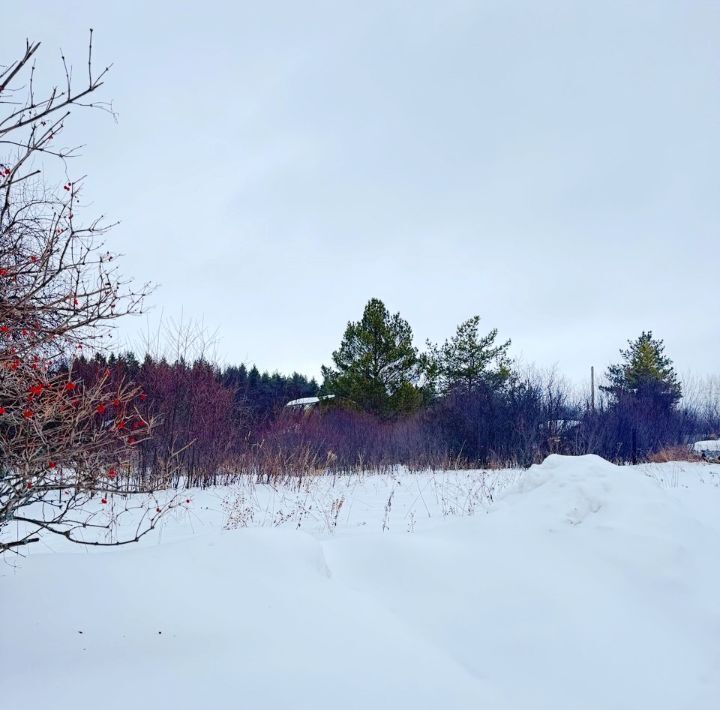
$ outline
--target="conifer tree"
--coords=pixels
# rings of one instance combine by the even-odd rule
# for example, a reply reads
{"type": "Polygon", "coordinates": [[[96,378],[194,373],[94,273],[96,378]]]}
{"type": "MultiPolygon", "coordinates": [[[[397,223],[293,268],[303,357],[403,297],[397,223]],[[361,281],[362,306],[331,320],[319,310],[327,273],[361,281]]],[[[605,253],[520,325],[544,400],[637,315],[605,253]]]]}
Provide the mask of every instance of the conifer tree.
{"type": "Polygon", "coordinates": [[[622,362],[608,366],[606,376],[609,384],[600,387],[617,402],[628,396],[638,400],[645,400],[672,409],[682,397],[682,389],[677,377],[672,361],[664,352],[663,340],[653,338],[652,331],[643,332],[635,341],[628,341],[628,349],[620,351],[622,362]]]}
{"type": "Polygon", "coordinates": [[[455,335],[440,346],[428,342],[428,352],[424,359],[426,376],[432,388],[440,394],[446,394],[457,390],[470,393],[483,386],[496,390],[502,387],[510,378],[510,361],[507,353],[511,340],[495,345],[498,333],[497,329],[492,329],[486,336],[480,336],[479,331],[480,316],[474,316],[459,325],[455,335]]]}
{"type": "Polygon", "coordinates": [[[412,328],[398,313],[391,315],[381,300],[373,298],[366,304],[361,321],[348,323],[339,349],[332,354],[334,367],[323,366],[322,371],[324,379],[323,392],[351,401],[364,410],[384,416],[410,411],[419,406],[423,395],[417,386],[419,376],[419,364],[418,353],[412,342],[412,328]]]}

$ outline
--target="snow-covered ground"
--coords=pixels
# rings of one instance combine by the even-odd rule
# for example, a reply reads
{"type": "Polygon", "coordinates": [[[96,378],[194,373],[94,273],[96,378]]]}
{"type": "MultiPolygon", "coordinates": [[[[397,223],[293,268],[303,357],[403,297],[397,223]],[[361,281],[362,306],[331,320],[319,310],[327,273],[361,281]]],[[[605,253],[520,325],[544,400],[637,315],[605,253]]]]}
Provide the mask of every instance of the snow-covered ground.
{"type": "Polygon", "coordinates": [[[677,463],[618,468],[596,457],[553,457],[527,471],[457,472],[328,478],[275,487],[251,485],[191,492],[162,528],[133,547],[89,551],[54,540],[38,544],[25,559],[0,562],[0,678],[3,708],[56,710],[276,708],[327,710],[363,708],[459,708],[583,710],[717,710],[720,706],[720,465],[677,463]]]}

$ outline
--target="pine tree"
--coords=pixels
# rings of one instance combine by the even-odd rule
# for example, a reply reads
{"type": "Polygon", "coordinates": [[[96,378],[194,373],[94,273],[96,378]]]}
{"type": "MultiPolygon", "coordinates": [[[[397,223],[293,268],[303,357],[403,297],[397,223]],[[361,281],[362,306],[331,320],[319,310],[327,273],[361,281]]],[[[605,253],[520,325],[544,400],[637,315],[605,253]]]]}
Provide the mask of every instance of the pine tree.
{"type": "Polygon", "coordinates": [[[634,341],[628,341],[629,349],[621,350],[622,362],[608,366],[606,376],[609,384],[600,388],[606,392],[617,402],[628,396],[638,400],[644,400],[657,404],[661,404],[670,409],[674,407],[682,397],[682,390],[671,359],[664,354],[664,345],[662,340],[654,339],[651,331],[644,332],[634,341]]]}
{"type": "Polygon", "coordinates": [[[446,394],[451,391],[459,390],[470,393],[482,386],[488,387],[492,390],[500,389],[510,378],[510,362],[507,352],[511,343],[509,340],[499,345],[495,344],[498,333],[497,329],[493,329],[485,336],[479,336],[480,316],[474,316],[459,325],[455,335],[440,346],[434,345],[428,341],[428,352],[424,358],[425,372],[432,389],[441,394],[446,394]]]}
{"type": "Polygon", "coordinates": [[[421,403],[422,395],[417,386],[419,375],[419,363],[417,350],[412,343],[412,328],[398,313],[391,315],[382,301],[378,299],[372,299],[366,304],[361,321],[348,323],[339,349],[332,354],[334,367],[323,366],[322,371],[324,379],[323,392],[351,401],[366,411],[385,416],[413,410],[421,403]]]}

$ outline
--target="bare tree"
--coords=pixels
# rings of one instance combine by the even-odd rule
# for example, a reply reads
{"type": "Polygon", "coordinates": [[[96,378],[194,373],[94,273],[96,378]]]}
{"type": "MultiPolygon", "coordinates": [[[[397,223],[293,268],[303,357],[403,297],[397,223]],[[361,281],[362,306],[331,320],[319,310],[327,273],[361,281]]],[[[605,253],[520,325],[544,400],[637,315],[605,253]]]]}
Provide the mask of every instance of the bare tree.
{"type": "Polygon", "coordinates": [[[73,378],[73,361],[78,353],[103,346],[117,318],[140,310],[148,285],[137,290],[117,273],[115,255],[105,250],[103,236],[109,227],[102,217],[87,222],[78,217],[82,180],[71,175],[70,166],[79,149],[61,147],[60,138],[74,108],[112,110],[109,104],[95,100],[96,92],[102,87],[110,67],[96,73],[93,64],[93,36],[90,30],[86,75],[78,87],[71,68],[61,54],[62,82],[42,92],[37,89],[35,58],[41,43],[27,43],[23,55],[0,70],[0,553],[37,541],[42,530],[58,533],[73,541],[94,544],[116,544],[135,540],[152,528],[167,506],[150,497],[127,494],[151,492],[130,490],[125,475],[135,463],[134,446],[150,435],[154,422],[142,417],[137,403],[146,397],[137,387],[119,380],[110,370],[90,386],[73,378]],[[137,528],[123,541],[112,534],[118,513],[136,507],[137,528]],[[64,176],[53,185],[52,175],[64,176]]]}

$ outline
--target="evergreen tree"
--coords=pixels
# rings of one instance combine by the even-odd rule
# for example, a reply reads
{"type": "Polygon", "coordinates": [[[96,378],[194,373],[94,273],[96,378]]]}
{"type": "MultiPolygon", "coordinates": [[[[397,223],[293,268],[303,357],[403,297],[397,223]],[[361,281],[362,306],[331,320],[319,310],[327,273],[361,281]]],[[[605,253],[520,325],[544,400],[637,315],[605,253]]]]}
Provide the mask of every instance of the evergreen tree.
{"type": "Polygon", "coordinates": [[[248,373],[248,379],[247,383],[248,391],[248,397],[256,394],[259,388],[259,384],[261,377],[260,373],[257,367],[254,364],[248,373]]]}
{"type": "Polygon", "coordinates": [[[636,400],[643,400],[656,405],[660,404],[669,409],[673,408],[681,398],[682,390],[671,359],[664,354],[664,345],[662,340],[652,338],[652,331],[644,332],[634,341],[628,341],[629,348],[620,351],[622,362],[608,366],[606,376],[609,384],[600,388],[606,392],[617,402],[628,396],[636,400]]]}
{"type": "Polygon", "coordinates": [[[398,313],[391,315],[382,301],[378,299],[372,299],[366,304],[361,321],[348,323],[339,349],[332,354],[334,367],[323,366],[322,373],[324,378],[323,391],[353,402],[366,411],[385,416],[413,410],[418,407],[422,399],[422,395],[416,384],[419,378],[419,363],[417,350],[412,344],[412,328],[398,313]]]}
{"type": "Polygon", "coordinates": [[[480,316],[474,316],[458,326],[456,334],[441,346],[434,345],[428,341],[428,353],[424,356],[425,373],[431,388],[441,394],[459,390],[470,393],[483,386],[492,390],[499,390],[510,378],[510,361],[507,353],[511,341],[495,345],[498,333],[497,329],[493,329],[485,336],[479,336],[480,316]]]}
{"type": "Polygon", "coordinates": [[[134,377],[140,372],[140,364],[133,352],[129,351],[118,355],[118,363],[130,377],[134,377]]]}
{"type": "Polygon", "coordinates": [[[295,372],[288,377],[279,373],[260,372],[254,365],[249,372],[244,364],[238,367],[230,366],[218,374],[219,381],[234,392],[236,414],[241,418],[247,417],[256,423],[268,419],[279,411],[291,400],[316,395],[319,388],[314,379],[310,380],[305,376],[295,372]]]}

